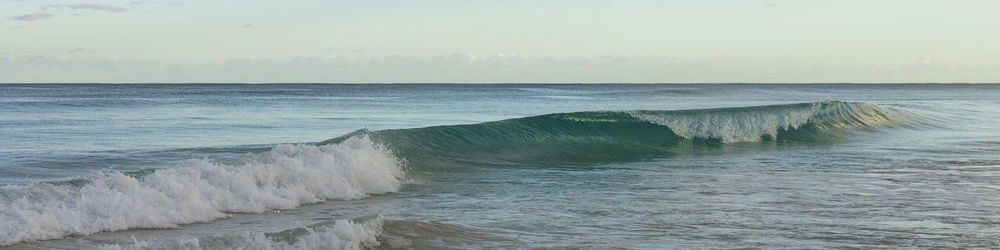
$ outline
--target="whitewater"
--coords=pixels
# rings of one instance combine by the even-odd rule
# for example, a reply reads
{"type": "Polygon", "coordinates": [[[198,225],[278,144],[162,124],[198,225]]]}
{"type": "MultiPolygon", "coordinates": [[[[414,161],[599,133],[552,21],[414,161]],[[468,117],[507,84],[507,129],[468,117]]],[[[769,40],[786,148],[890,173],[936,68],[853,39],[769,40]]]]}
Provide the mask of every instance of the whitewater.
{"type": "Polygon", "coordinates": [[[262,249],[476,248],[552,247],[557,248],[828,247],[996,247],[1000,242],[989,236],[1000,232],[999,199],[1000,136],[995,133],[1000,90],[996,85],[329,85],[40,85],[0,85],[0,128],[0,245],[15,248],[187,249],[243,248],[262,249]]]}
{"type": "Polygon", "coordinates": [[[69,235],[82,235],[135,228],[173,228],[181,224],[203,222],[226,217],[226,212],[259,213],[276,209],[287,209],[331,199],[347,200],[364,198],[369,195],[398,191],[403,174],[397,159],[362,135],[337,144],[325,146],[284,145],[262,154],[247,156],[242,164],[227,165],[203,160],[193,160],[176,167],[156,171],[144,176],[119,172],[112,172],[54,183],[46,182],[3,187],[0,211],[0,244],[8,245],[22,241],[57,238],[69,235]]]}

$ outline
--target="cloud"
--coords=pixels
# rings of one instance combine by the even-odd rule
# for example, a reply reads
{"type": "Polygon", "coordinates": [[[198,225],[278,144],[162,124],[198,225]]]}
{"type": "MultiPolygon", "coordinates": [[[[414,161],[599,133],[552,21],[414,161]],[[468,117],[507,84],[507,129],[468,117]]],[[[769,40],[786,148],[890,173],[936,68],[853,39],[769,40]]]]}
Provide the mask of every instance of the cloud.
{"type": "Polygon", "coordinates": [[[101,10],[113,12],[122,12],[128,10],[128,9],[120,7],[108,5],[98,4],[79,4],[75,5],[69,5],[68,7],[75,10],[78,9],[97,10],[101,10]]]}
{"type": "Polygon", "coordinates": [[[80,47],[78,48],[71,49],[66,51],[66,53],[76,53],[87,52],[91,52],[92,50],[86,48],[80,47]]]}
{"type": "Polygon", "coordinates": [[[41,11],[47,11],[51,9],[61,9],[65,7],[66,6],[55,4],[49,4],[40,6],[41,11]]]}
{"type": "Polygon", "coordinates": [[[38,12],[38,13],[22,15],[20,16],[11,17],[10,20],[23,21],[35,21],[51,17],[54,16],[51,14],[42,12],[38,12]]]}

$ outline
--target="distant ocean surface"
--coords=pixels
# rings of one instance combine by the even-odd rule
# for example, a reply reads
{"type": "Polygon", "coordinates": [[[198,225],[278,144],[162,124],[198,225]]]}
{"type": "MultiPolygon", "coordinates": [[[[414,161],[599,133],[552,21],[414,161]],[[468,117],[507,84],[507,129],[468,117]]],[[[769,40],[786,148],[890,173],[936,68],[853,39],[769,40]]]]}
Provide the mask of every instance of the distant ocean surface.
{"type": "Polygon", "coordinates": [[[653,249],[674,248],[999,248],[1000,241],[1000,85],[893,84],[885,85],[841,84],[467,85],[438,84],[388,85],[288,84],[129,84],[0,85],[0,246],[31,249],[76,248],[133,249],[406,249],[531,248],[653,249]]]}

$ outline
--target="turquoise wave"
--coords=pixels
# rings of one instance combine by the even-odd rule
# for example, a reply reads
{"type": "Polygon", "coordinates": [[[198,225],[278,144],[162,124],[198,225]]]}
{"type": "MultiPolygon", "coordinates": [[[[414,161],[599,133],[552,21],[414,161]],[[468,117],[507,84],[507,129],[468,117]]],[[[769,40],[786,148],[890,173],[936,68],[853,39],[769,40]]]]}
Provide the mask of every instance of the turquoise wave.
{"type": "Polygon", "coordinates": [[[412,165],[446,166],[465,163],[506,165],[511,164],[583,164],[596,162],[623,161],[671,155],[678,145],[778,142],[801,142],[824,143],[837,141],[850,131],[888,126],[904,126],[912,122],[912,116],[898,110],[857,102],[826,101],[822,102],[730,108],[660,111],[646,110],[624,111],[596,111],[550,114],[474,124],[374,131],[359,130],[343,136],[325,141],[319,144],[336,143],[362,133],[386,145],[412,165]]]}

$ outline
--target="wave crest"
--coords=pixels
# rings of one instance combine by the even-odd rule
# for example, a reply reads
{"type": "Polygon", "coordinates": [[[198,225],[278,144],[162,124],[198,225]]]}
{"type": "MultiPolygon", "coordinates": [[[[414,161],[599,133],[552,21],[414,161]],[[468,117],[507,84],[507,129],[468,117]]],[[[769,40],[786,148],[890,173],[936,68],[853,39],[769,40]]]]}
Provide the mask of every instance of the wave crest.
{"type": "Polygon", "coordinates": [[[907,119],[903,113],[890,109],[862,103],[829,101],[824,102],[733,108],[671,111],[632,111],[626,112],[637,118],[669,127],[673,133],[687,139],[703,138],[719,140],[724,143],[743,142],[755,142],[765,138],[778,139],[781,132],[797,130],[801,128],[809,128],[823,131],[866,128],[905,123],[907,119]]]}

